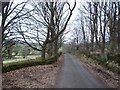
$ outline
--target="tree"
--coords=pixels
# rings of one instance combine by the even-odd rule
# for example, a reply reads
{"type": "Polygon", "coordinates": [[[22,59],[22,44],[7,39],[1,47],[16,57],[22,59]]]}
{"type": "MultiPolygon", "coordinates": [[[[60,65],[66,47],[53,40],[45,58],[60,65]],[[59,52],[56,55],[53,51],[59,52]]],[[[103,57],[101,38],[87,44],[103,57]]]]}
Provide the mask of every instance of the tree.
{"type": "Polygon", "coordinates": [[[12,57],[12,51],[15,44],[15,42],[11,40],[7,40],[5,45],[4,46],[4,52],[3,50],[4,54],[3,52],[3,57],[8,57],[10,60],[12,57]]]}
{"type": "Polygon", "coordinates": [[[119,52],[117,53],[120,53],[120,2],[118,2],[118,19],[117,28],[118,36],[117,40],[118,44],[118,50],[119,52]]]}
{"type": "MultiPolygon", "coordinates": [[[[36,34],[31,33],[27,31],[23,31],[22,28],[17,29],[22,36],[25,42],[26,43],[32,48],[34,49],[42,52],[42,59],[45,60],[45,53],[48,53],[49,56],[53,56],[58,53],[58,42],[59,38],[63,33],[65,30],[70,19],[72,15],[72,13],[76,5],[76,1],[71,9],[71,5],[67,2],[61,2],[58,1],[54,2],[32,2],[33,9],[35,6],[35,10],[34,11],[36,15],[31,15],[31,17],[27,19],[27,21],[31,20],[35,23],[25,23],[27,30],[31,28],[31,30],[33,29],[36,34]],[[40,48],[34,46],[30,44],[30,38],[32,42],[32,39],[36,41],[40,46],[40,48]],[[66,12],[64,11],[65,7],[66,4],[68,8],[65,10],[67,10],[66,12]],[[25,34],[26,32],[30,34],[29,36],[25,34]],[[65,15],[63,14],[67,12],[67,13],[69,14],[65,15]],[[45,38],[40,38],[40,36],[44,37],[45,38]],[[29,27],[27,26],[28,24],[29,26],[29,27]],[[64,23],[63,21],[64,19],[64,23]],[[28,41],[29,39],[29,43],[28,41]],[[36,16],[37,15],[39,16],[36,16]]],[[[17,25],[19,25],[19,27],[20,27],[25,24],[24,23],[23,21],[17,25]]]]}
{"type": "MultiPolygon", "coordinates": [[[[16,39],[15,35],[14,28],[16,24],[20,19],[20,17],[22,17],[31,12],[33,10],[30,10],[28,11],[25,6],[26,6],[27,2],[26,0],[24,3],[24,1],[20,3],[15,5],[14,2],[14,0],[8,0],[8,2],[1,2],[2,6],[2,21],[1,25],[2,31],[2,47],[4,47],[7,43],[8,40],[11,40],[16,39]],[[12,37],[13,35],[14,37],[15,38],[12,37]]],[[[2,52],[3,54],[5,53],[3,52],[2,52]]],[[[1,50],[4,51],[6,50],[1,50]]]]}
{"type": "MultiPolygon", "coordinates": [[[[94,15],[93,15],[93,29],[94,29],[95,39],[96,40],[96,46],[99,46],[100,47],[99,41],[98,41],[98,2],[93,2],[94,11],[93,12],[94,15]]],[[[96,48],[97,48],[97,47],[96,48]]]]}
{"type": "MultiPolygon", "coordinates": [[[[0,24],[0,60],[2,60],[2,51],[1,53],[2,49],[2,29],[0,24]]],[[[1,18],[2,10],[2,6],[1,8],[2,4],[0,1],[0,16],[1,18]]],[[[0,63],[1,67],[2,65],[1,64],[3,63],[0,63]]],[[[1,72],[0,71],[0,73],[1,73],[1,72]]]]}
{"type": "Polygon", "coordinates": [[[94,47],[94,32],[92,24],[93,19],[92,18],[92,9],[91,5],[92,7],[91,2],[89,2],[89,7],[90,11],[89,9],[90,13],[90,14],[89,18],[90,16],[89,24],[90,22],[90,26],[91,38],[91,50],[93,53],[94,47]]]}
{"type": "Polygon", "coordinates": [[[27,58],[25,57],[30,54],[30,49],[26,46],[24,47],[23,48],[21,52],[21,53],[23,57],[23,58],[27,58]]]}
{"type": "MultiPolygon", "coordinates": [[[[116,10],[119,10],[117,2],[103,2],[99,1],[101,2],[86,2],[86,5],[83,5],[83,9],[79,8],[80,14],[82,11],[83,17],[81,18],[83,18],[87,21],[89,21],[88,25],[87,26],[90,31],[91,43],[90,41],[91,46],[91,50],[92,52],[95,48],[96,45],[96,49],[100,49],[102,54],[106,53],[105,52],[106,43],[109,41],[110,41],[111,44],[114,44],[114,47],[116,47],[117,43],[117,27],[118,18],[117,13],[120,12],[116,10]],[[108,41],[108,36],[109,38],[109,39],[108,41]],[[107,42],[106,42],[106,38],[107,40],[107,42]],[[95,43],[95,47],[94,45],[95,43]]],[[[83,26],[82,24],[81,27],[83,26]]],[[[86,23],[88,22],[84,22],[86,23]]],[[[87,29],[86,31],[88,31],[87,29]]]]}
{"type": "Polygon", "coordinates": [[[82,39],[80,32],[81,34],[81,29],[75,28],[74,28],[72,32],[73,41],[72,39],[71,44],[71,45],[75,45],[73,46],[77,48],[74,50],[77,50],[78,52],[79,48],[79,44],[81,43],[81,39],[82,39]],[[74,43],[73,44],[73,42],[74,42],[74,43]]]}

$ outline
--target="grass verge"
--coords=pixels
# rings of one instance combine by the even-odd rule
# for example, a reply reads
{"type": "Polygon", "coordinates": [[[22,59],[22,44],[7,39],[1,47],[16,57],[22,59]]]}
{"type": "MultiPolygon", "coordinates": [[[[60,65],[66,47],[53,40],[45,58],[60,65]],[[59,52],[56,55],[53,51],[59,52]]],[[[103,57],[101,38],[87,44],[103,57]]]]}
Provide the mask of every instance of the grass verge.
{"type": "Polygon", "coordinates": [[[36,59],[22,60],[23,61],[14,62],[3,64],[2,73],[8,72],[14,70],[18,69],[32,66],[41,65],[51,64],[55,62],[56,60],[57,62],[57,58],[62,54],[59,54],[55,56],[47,59],[45,60],[41,60],[41,57],[37,57],[36,59]]]}

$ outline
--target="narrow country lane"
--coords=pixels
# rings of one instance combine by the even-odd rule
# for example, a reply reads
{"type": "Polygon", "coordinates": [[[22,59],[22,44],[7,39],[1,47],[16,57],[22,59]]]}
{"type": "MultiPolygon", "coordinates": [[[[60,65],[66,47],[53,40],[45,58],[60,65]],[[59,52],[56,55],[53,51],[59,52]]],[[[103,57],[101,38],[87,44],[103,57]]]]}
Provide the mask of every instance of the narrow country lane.
{"type": "Polygon", "coordinates": [[[62,67],[60,72],[59,73],[56,83],[55,88],[104,88],[107,86],[104,84],[93,75],[83,67],[79,60],[80,59],[78,59],[75,57],[69,54],[65,54],[64,57],[64,63],[62,67]]]}

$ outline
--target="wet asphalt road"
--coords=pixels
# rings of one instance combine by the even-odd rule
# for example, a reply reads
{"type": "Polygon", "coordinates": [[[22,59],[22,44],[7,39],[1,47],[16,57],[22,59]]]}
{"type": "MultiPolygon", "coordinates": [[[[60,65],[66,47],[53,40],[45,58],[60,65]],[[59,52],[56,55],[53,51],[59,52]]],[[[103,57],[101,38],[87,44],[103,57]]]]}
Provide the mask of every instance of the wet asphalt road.
{"type": "Polygon", "coordinates": [[[65,54],[64,57],[64,63],[59,73],[56,83],[55,88],[104,88],[106,87],[105,84],[104,84],[93,75],[85,68],[84,68],[80,62],[80,60],[73,56],[69,54],[65,54]]]}

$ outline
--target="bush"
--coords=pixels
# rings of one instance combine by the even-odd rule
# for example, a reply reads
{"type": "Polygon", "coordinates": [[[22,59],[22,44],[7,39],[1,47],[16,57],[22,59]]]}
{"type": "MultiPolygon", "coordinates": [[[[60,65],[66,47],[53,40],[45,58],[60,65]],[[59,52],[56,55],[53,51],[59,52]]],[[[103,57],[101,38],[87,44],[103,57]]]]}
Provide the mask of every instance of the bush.
{"type": "Polygon", "coordinates": [[[119,65],[114,63],[115,62],[109,62],[111,63],[107,63],[109,64],[107,65],[109,69],[113,71],[114,72],[120,73],[120,66],[119,65]]]}
{"type": "Polygon", "coordinates": [[[107,56],[110,61],[115,61],[113,62],[118,63],[119,67],[120,65],[120,59],[119,61],[120,57],[120,54],[107,54],[107,56]]]}
{"type": "Polygon", "coordinates": [[[27,67],[31,66],[42,65],[45,63],[41,60],[37,60],[31,59],[29,60],[21,61],[17,62],[13,62],[5,65],[4,64],[2,70],[3,74],[4,72],[8,72],[14,70],[27,67]]]}
{"type": "Polygon", "coordinates": [[[98,62],[102,64],[105,64],[107,61],[108,60],[107,55],[103,54],[89,54],[85,56],[89,57],[87,58],[92,58],[92,59],[97,61],[98,62]]]}
{"type": "Polygon", "coordinates": [[[104,64],[106,63],[108,59],[107,60],[107,55],[103,54],[99,54],[95,56],[97,57],[95,58],[99,63],[104,64]]]}
{"type": "Polygon", "coordinates": [[[62,52],[59,53],[54,56],[52,56],[52,57],[45,60],[45,64],[51,64],[55,62],[56,60],[57,62],[57,58],[61,55],[62,55],[62,52]]]}
{"type": "Polygon", "coordinates": [[[55,62],[56,60],[57,62],[57,58],[63,53],[60,53],[58,54],[53,57],[49,58],[45,60],[41,60],[41,57],[37,57],[36,59],[31,59],[22,61],[9,63],[5,65],[3,65],[2,72],[3,73],[7,72],[18,69],[27,67],[32,66],[40,65],[51,64],[55,62]]]}
{"type": "MultiPolygon", "coordinates": [[[[108,69],[112,71],[120,74],[120,59],[119,61],[120,57],[120,54],[90,54],[90,56],[89,57],[96,61],[100,64],[105,65],[108,69]]],[[[86,56],[88,57],[87,54],[86,56]]]]}
{"type": "Polygon", "coordinates": [[[116,54],[118,51],[116,44],[112,43],[107,46],[108,54],[109,52],[112,56],[112,54],[116,54]]]}
{"type": "Polygon", "coordinates": [[[91,57],[90,52],[85,52],[87,51],[83,52],[83,54],[85,54],[88,58],[91,57]]]}
{"type": "Polygon", "coordinates": [[[23,58],[26,58],[27,54],[28,56],[30,52],[30,49],[29,49],[25,47],[24,47],[22,51],[22,54],[23,58]]]}

